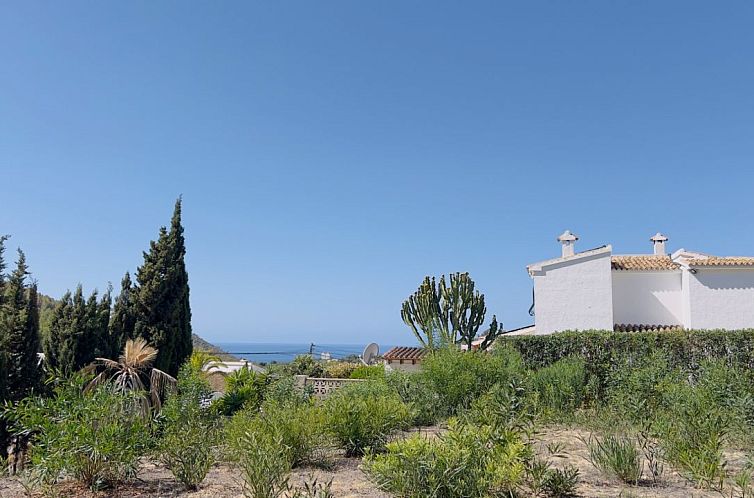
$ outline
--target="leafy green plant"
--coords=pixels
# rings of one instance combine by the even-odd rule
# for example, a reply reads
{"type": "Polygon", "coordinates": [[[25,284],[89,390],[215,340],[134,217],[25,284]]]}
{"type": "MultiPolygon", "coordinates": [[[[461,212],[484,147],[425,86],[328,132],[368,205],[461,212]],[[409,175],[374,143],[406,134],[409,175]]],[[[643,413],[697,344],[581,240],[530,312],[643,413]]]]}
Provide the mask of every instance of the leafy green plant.
{"type": "Polygon", "coordinates": [[[377,380],[385,378],[385,370],[383,365],[379,364],[380,365],[361,365],[354,369],[350,376],[351,379],[368,379],[377,380]]]}
{"type": "Polygon", "coordinates": [[[306,375],[310,377],[323,377],[325,374],[325,363],[314,359],[311,355],[298,355],[291,362],[284,366],[284,372],[289,375],[306,375]]]}
{"type": "Polygon", "coordinates": [[[549,457],[562,458],[566,457],[560,444],[550,444],[546,446],[548,457],[529,456],[526,461],[526,478],[528,486],[534,496],[561,497],[574,496],[580,475],[578,468],[568,464],[561,469],[555,468],[549,457]]]}
{"type": "Polygon", "coordinates": [[[581,406],[585,398],[587,379],[584,361],[577,358],[566,358],[556,362],[549,366],[540,369],[533,373],[531,379],[533,389],[537,394],[538,409],[548,416],[560,416],[572,413],[581,406]]]}
{"type": "Polygon", "coordinates": [[[439,396],[444,411],[451,415],[461,412],[470,406],[471,402],[496,384],[506,385],[517,379],[522,379],[525,375],[519,354],[507,347],[502,346],[491,352],[463,352],[454,347],[439,349],[426,356],[422,361],[422,373],[439,396]]]}
{"type": "Polygon", "coordinates": [[[264,399],[267,388],[270,382],[269,377],[264,374],[255,372],[250,368],[242,368],[233,372],[226,377],[226,391],[224,395],[213,404],[213,409],[223,415],[229,416],[245,407],[258,408],[264,399]]]}
{"type": "Polygon", "coordinates": [[[289,494],[290,498],[334,498],[334,495],[331,489],[332,485],[332,480],[325,482],[320,482],[315,478],[304,482],[303,485],[292,490],[289,494]]]}
{"type": "Polygon", "coordinates": [[[361,365],[358,363],[343,361],[332,361],[326,363],[324,369],[324,376],[328,378],[351,378],[351,374],[361,365]]]}
{"type": "Polygon", "coordinates": [[[694,482],[697,487],[721,489],[727,473],[727,463],[723,451],[731,426],[730,416],[711,401],[704,391],[687,385],[679,385],[671,394],[670,410],[660,425],[660,438],[668,460],[677,466],[688,479],[694,482]]]}
{"type": "Polygon", "coordinates": [[[324,403],[326,415],[326,426],[337,442],[345,451],[347,456],[361,456],[368,447],[377,451],[383,449],[390,435],[407,425],[410,415],[408,408],[396,393],[383,383],[372,381],[365,381],[344,387],[332,394],[324,403]]]}
{"type": "Polygon", "coordinates": [[[76,378],[59,383],[48,398],[27,398],[5,414],[13,423],[14,432],[30,436],[32,445],[31,462],[33,469],[32,480],[37,484],[54,483],[68,475],[93,489],[100,489],[112,486],[135,475],[139,459],[147,450],[150,444],[150,428],[140,414],[141,398],[139,393],[117,391],[109,385],[94,387],[84,394],[82,378],[76,378]]]}
{"type": "Polygon", "coordinates": [[[196,489],[206,476],[215,459],[215,447],[218,442],[219,422],[211,411],[204,404],[211,391],[201,371],[194,369],[189,365],[183,368],[179,374],[177,392],[169,396],[161,413],[163,432],[159,442],[159,455],[162,461],[178,480],[191,490],[196,489]]]}
{"type": "Polygon", "coordinates": [[[625,483],[636,485],[641,478],[643,470],[642,454],[636,446],[632,438],[609,434],[601,438],[591,436],[586,442],[589,452],[589,460],[596,468],[605,473],[616,477],[625,483]]]}
{"type": "Polygon", "coordinates": [[[412,426],[426,426],[434,424],[446,415],[439,396],[425,376],[420,373],[410,373],[394,371],[385,376],[386,383],[397,392],[403,402],[409,407],[412,426]]]}
{"type": "Polygon", "coordinates": [[[426,438],[418,434],[388,444],[386,453],[380,454],[368,453],[364,459],[364,469],[377,486],[386,491],[405,498],[417,498],[432,496],[440,498],[465,497],[481,497],[510,495],[522,483],[528,450],[523,441],[518,437],[502,438],[489,426],[474,426],[453,421],[448,432],[435,438],[426,438]]]}
{"type": "Polygon", "coordinates": [[[231,440],[232,453],[243,478],[243,491],[245,496],[249,498],[278,498],[285,492],[289,490],[288,475],[291,469],[291,461],[289,449],[283,442],[282,438],[259,432],[250,431],[242,434],[236,439],[231,440]]]}
{"type": "Polygon", "coordinates": [[[292,467],[308,464],[326,465],[326,449],[329,443],[325,429],[325,415],[321,407],[309,402],[299,402],[291,401],[285,402],[268,400],[262,406],[260,410],[244,410],[236,414],[227,426],[227,439],[231,441],[241,438],[248,433],[271,437],[281,442],[287,449],[288,458],[292,467]]]}

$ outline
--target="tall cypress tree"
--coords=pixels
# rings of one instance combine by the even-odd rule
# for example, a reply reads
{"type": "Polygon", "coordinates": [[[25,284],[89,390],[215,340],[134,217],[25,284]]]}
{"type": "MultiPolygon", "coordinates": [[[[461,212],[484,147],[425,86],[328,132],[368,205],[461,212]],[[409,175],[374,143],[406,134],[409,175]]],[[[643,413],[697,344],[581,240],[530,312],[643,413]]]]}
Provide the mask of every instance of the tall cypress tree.
{"type": "Polygon", "coordinates": [[[159,351],[155,367],[165,371],[172,375],[176,375],[180,367],[190,355],[192,351],[188,276],[185,265],[185,243],[182,222],[182,201],[180,197],[176,202],[171,224],[170,231],[162,226],[157,241],[150,242],[150,251],[144,253],[144,264],[137,269],[138,296],[135,303],[136,322],[133,335],[142,337],[159,351]]]}
{"type": "Polygon", "coordinates": [[[77,340],[73,324],[74,306],[71,292],[67,291],[55,307],[50,325],[50,330],[43,343],[43,351],[47,362],[50,368],[57,371],[63,375],[69,375],[76,370],[76,363],[75,354],[77,340]]]}
{"type": "Polygon", "coordinates": [[[134,331],[136,319],[135,310],[135,300],[138,296],[131,280],[129,272],[127,272],[121,282],[121,291],[115,301],[110,321],[111,358],[114,359],[121,353],[127,340],[135,338],[134,331]]]}

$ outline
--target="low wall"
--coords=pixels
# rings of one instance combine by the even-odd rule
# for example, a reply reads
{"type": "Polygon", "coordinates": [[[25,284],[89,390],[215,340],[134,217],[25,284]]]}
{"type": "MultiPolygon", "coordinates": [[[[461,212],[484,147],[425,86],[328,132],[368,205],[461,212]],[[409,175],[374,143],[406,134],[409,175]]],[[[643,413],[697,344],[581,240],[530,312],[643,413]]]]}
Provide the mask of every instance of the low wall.
{"type": "Polygon", "coordinates": [[[296,386],[301,389],[305,389],[311,387],[313,393],[316,398],[321,399],[325,398],[338,389],[346,385],[360,382],[364,382],[364,379],[352,379],[330,378],[321,378],[309,377],[305,375],[297,375],[295,377],[296,386]]]}

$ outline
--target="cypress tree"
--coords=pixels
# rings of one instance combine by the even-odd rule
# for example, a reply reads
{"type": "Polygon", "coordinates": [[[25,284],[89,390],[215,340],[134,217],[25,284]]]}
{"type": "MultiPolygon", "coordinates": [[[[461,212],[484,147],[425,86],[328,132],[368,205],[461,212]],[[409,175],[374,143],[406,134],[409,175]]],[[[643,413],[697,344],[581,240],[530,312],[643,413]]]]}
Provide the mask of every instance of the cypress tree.
{"type": "Polygon", "coordinates": [[[50,326],[50,332],[43,344],[43,351],[50,368],[65,376],[69,375],[76,370],[75,356],[76,344],[76,337],[73,325],[74,306],[71,292],[67,291],[55,307],[50,326]]]}
{"type": "Polygon", "coordinates": [[[95,358],[101,357],[106,358],[113,358],[114,346],[112,338],[110,335],[109,327],[110,317],[112,309],[112,287],[110,284],[107,290],[103,295],[97,306],[95,315],[93,328],[96,333],[95,347],[94,354],[95,358]]]}
{"type": "Polygon", "coordinates": [[[164,226],[160,229],[158,239],[150,243],[150,251],[144,253],[144,263],[137,269],[138,296],[136,300],[135,311],[137,318],[134,329],[134,335],[143,337],[147,342],[159,351],[155,367],[175,376],[181,366],[191,354],[192,350],[188,277],[185,265],[185,243],[181,216],[182,212],[182,201],[180,197],[176,202],[169,232],[164,226]]]}
{"type": "Polygon", "coordinates": [[[115,301],[110,322],[111,354],[110,358],[115,359],[122,351],[127,340],[135,338],[134,331],[136,319],[134,307],[137,296],[129,273],[127,272],[121,282],[121,291],[115,301]]]}

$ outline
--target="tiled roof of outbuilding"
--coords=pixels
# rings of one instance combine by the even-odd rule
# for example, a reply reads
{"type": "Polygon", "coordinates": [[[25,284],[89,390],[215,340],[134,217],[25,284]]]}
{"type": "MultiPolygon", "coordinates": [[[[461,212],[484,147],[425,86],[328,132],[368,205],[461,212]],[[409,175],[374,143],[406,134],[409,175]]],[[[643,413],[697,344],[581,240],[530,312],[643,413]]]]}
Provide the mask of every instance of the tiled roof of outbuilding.
{"type": "Polygon", "coordinates": [[[625,255],[621,256],[611,256],[611,268],[615,270],[635,271],[677,270],[681,266],[672,261],[669,256],[651,255],[625,255]]]}
{"type": "Polygon", "coordinates": [[[383,358],[387,360],[420,360],[425,354],[426,350],[421,347],[393,347],[383,355],[383,358]]]}
{"type": "Polygon", "coordinates": [[[754,266],[754,257],[725,257],[712,256],[704,258],[693,258],[688,260],[687,263],[690,266],[754,266]]]}

